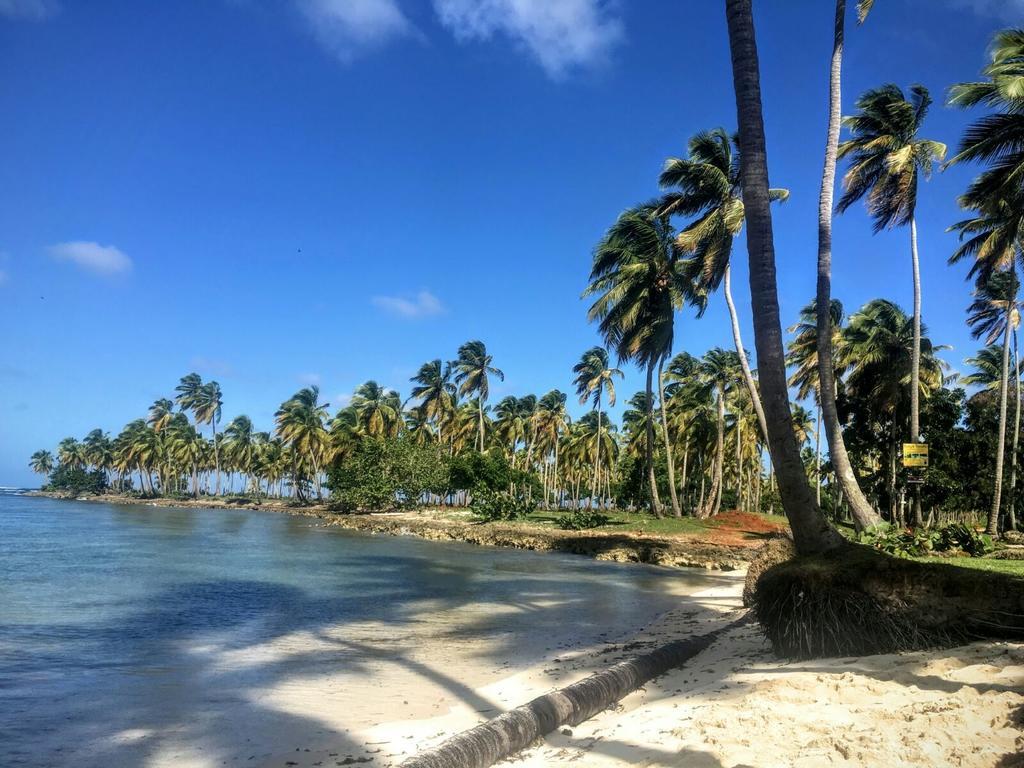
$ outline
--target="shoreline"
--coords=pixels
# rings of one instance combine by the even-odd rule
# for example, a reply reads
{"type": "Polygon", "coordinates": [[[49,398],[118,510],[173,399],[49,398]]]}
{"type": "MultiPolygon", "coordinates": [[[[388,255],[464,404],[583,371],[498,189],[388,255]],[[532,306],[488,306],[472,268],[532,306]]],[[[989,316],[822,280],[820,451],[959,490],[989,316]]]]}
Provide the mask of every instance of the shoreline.
{"type": "Polygon", "coordinates": [[[229,503],[222,498],[178,499],[157,498],[142,499],[113,494],[81,496],[45,491],[30,491],[24,495],[66,500],[142,506],[263,511],[315,518],[323,524],[373,534],[412,536],[435,541],[457,541],[476,545],[542,551],[557,551],[580,555],[603,561],[657,565],[665,567],[733,571],[745,568],[760,544],[756,539],[749,545],[728,545],[695,538],[596,530],[570,531],[522,523],[495,522],[491,523],[447,519],[437,510],[343,514],[332,511],[325,505],[291,506],[285,502],[229,503]]]}

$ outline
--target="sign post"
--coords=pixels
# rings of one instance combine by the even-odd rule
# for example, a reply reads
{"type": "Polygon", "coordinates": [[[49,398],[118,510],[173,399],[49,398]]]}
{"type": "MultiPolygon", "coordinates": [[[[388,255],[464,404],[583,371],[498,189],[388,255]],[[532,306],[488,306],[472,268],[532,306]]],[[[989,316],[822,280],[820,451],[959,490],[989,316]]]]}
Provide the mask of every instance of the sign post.
{"type": "Polygon", "coordinates": [[[902,448],[902,462],[904,467],[912,470],[907,480],[908,484],[919,485],[924,483],[923,472],[929,465],[929,446],[925,443],[903,443],[902,448]]]}

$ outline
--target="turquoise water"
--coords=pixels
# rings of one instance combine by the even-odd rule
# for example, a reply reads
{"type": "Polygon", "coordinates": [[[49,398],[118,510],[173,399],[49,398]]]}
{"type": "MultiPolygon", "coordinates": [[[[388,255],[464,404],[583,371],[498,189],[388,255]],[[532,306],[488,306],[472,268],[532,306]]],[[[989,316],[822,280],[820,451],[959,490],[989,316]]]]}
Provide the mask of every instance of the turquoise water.
{"type": "MultiPolygon", "coordinates": [[[[254,740],[262,722],[273,728],[286,716],[292,733],[307,726],[301,717],[276,712],[248,692],[343,669],[365,684],[383,660],[402,660],[402,653],[443,648],[448,660],[466,646],[465,663],[503,669],[510,657],[539,660],[554,649],[603,640],[637,628],[676,603],[676,596],[715,585],[713,574],[605,564],[577,556],[504,550],[399,537],[365,535],[317,525],[315,519],[271,513],[113,505],[0,495],[0,766],[142,765],[175,733],[215,755],[233,755],[238,742],[254,740]],[[331,638],[331,652],[309,652],[237,667],[212,663],[202,650],[214,642],[222,657],[296,634],[331,638]],[[129,731],[143,736],[127,741],[112,736],[129,731]]],[[[323,736],[323,727],[310,718],[308,729],[323,736]]],[[[363,700],[364,713],[374,717],[373,701],[363,700]]],[[[458,669],[446,669],[447,677],[458,678],[458,669]]]]}

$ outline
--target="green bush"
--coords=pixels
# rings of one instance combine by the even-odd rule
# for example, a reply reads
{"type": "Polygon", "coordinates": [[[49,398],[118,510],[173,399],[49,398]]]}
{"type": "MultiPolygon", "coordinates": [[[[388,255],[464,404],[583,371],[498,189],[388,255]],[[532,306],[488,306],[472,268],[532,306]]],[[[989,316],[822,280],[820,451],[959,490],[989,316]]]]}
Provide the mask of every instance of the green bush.
{"type": "Polygon", "coordinates": [[[955,523],[936,529],[902,529],[888,523],[884,523],[861,532],[858,537],[858,541],[879,550],[898,557],[915,557],[924,556],[934,552],[961,552],[974,557],[979,557],[993,550],[992,540],[986,535],[980,534],[970,527],[955,523]]]}
{"type": "Polygon", "coordinates": [[[386,440],[366,438],[358,442],[354,449],[329,470],[327,487],[331,490],[337,507],[344,511],[393,509],[416,505],[425,493],[442,493],[448,477],[447,458],[442,449],[433,445],[417,445],[404,438],[386,440]]]}
{"type": "Polygon", "coordinates": [[[536,503],[523,496],[518,496],[506,491],[495,492],[482,488],[475,492],[470,507],[474,516],[484,522],[521,520],[536,510],[536,503]]]}
{"type": "Polygon", "coordinates": [[[100,470],[87,471],[83,469],[58,465],[49,476],[49,481],[45,489],[52,491],[63,491],[78,495],[86,493],[97,494],[103,493],[107,487],[107,478],[105,473],[100,470]]]}
{"type": "Polygon", "coordinates": [[[992,551],[994,547],[991,538],[985,534],[980,534],[974,529],[960,523],[952,523],[939,530],[939,535],[936,549],[943,551],[961,551],[973,557],[980,557],[992,551]]]}
{"type": "Polygon", "coordinates": [[[562,529],[569,530],[581,530],[597,528],[606,525],[611,518],[593,509],[576,509],[569,513],[559,517],[557,521],[557,526],[562,529]]]}

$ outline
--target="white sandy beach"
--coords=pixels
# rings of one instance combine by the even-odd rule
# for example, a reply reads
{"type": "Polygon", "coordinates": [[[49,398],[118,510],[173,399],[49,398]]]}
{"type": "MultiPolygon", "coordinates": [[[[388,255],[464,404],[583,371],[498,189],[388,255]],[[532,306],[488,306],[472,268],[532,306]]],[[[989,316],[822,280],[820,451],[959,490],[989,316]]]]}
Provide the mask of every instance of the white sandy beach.
{"type": "MultiPolygon", "coordinates": [[[[573,729],[564,729],[509,763],[529,768],[566,764],[611,768],[615,766],[758,766],[950,766],[1007,768],[1024,764],[1024,644],[982,643],[940,651],[783,664],[774,659],[754,624],[735,629],[680,670],[653,682],[612,709],[573,729]]],[[[266,766],[397,765],[412,753],[545,692],[577,680],[595,669],[660,642],[729,621],[738,609],[742,575],[736,575],[732,586],[706,590],[691,597],[631,641],[552,654],[546,663],[486,681],[480,669],[448,669],[448,673],[467,687],[464,699],[438,712],[444,692],[417,678],[389,677],[387,686],[398,686],[402,698],[377,726],[367,721],[379,715],[353,701],[350,707],[327,706],[330,685],[307,687],[298,682],[267,694],[275,707],[287,712],[316,713],[328,730],[346,729],[355,748],[337,749],[328,743],[291,745],[285,732],[278,741],[288,748],[253,761],[240,754],[236,762],[266,766]]]]}

